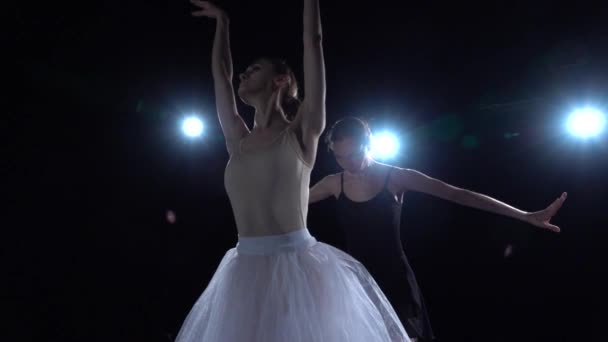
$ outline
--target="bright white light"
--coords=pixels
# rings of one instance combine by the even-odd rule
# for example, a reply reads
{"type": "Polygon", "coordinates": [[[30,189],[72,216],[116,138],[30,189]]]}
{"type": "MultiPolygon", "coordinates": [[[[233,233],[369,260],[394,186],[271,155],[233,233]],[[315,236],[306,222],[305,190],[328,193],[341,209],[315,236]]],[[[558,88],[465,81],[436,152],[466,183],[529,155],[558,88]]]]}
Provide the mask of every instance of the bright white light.
{"type": "Polygon", "coordinates": [[[570,133],[577,137],[586,138],[600,134],[604,127],[606,122],[605,116],[597,109],[589,108],[585,108],[573,112],[569,117],[567,121],[567,128],[570,133]]]}
{"type": "Polygon", "coordinates": [[[388,132],[382,132],[382,133],[371,135],[371,144],[370,153],[373,158],[380,159],[389,159],[395,157],[399,149],[399,142],[396,136],[388,132]]]}
{"type": "Polygon", "coordinates": [[[184,120],[182,124],[182,129],[185,135],[189,136],[190,137],[197,137],[201,135],[203,130],[203,125],[201,120],[195,117],[189,117],[184,120]]]}

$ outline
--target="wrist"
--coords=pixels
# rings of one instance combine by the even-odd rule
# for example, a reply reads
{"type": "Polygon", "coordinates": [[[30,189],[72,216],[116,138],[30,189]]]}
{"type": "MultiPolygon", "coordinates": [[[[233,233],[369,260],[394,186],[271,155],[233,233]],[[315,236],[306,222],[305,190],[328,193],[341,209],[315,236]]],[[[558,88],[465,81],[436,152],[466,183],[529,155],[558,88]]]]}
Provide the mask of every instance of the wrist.
{"type": "Polygon", "coordinates": [[[216,19],[219,24],[229,25],[229,19],[228,14],[222,11],[222,12],[219,13],[216,19]]]}

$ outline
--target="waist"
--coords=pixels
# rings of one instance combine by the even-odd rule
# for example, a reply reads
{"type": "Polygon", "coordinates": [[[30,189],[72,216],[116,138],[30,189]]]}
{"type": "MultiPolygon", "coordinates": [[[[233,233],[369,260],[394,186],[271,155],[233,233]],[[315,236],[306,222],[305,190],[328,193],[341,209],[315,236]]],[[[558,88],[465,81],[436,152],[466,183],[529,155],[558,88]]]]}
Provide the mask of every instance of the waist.
{"type": "Polygon", "coordinates": [[[318,241],[312,236],[307,228],[303,228],[286,234],[261,236],[239,236],[236,248],[239,253],[255,255],[267,255],[298,250],[312,246],[318,241]]]}

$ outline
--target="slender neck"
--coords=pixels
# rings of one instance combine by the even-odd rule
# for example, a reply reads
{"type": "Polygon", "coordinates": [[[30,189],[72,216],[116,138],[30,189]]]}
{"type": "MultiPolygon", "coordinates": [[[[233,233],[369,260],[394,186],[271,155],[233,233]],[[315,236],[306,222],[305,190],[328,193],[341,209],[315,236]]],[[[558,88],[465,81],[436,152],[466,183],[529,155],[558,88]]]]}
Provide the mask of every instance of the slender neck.
{"type": "Polygon", "coordinates": [[[278,127],[283,127],[289,124],[289,123],[284,112],[278,103],[271,102],[270,97],[262,97],[252,100],[252,104],[255,109],[254,122],[254,129],[261,129],[263,130],[278,127]]]}

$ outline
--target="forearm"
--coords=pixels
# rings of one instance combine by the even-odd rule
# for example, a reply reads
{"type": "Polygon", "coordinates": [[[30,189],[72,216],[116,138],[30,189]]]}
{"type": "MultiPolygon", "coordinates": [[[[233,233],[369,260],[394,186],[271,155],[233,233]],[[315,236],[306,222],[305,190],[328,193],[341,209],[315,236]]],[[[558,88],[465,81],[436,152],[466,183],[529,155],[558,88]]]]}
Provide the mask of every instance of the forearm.
{"type": "Polygon", "coordinates": [[[325,195],[321,193],[316,189],[314,187],[310,189],[309,195],[309,199],[308,204],[312,204],[320,201],[328,197],[328,196],[325,195]]]}
{"type": "Polygon", "coordinates": [[[319,42],[322,36],[322,32],[320,16],[319,1],[317,0],[304,0],[303,21],[304,44],[319,42]]]}
{"type": "Polygon", "coordinates": [[[231,55],[229,39],[229,19],[225,14],[216,19],[216,28],[212,52],[212,70],[215,81],[222,81],[226,80],[231,81],[233,76],[232,58],[231,55]]]}
{"type": "Polygon", "coordinates": [[[319,136],[325,128],[325,100],[326,94],[325,69],[322,42],[322,33],[319,4],[319,0],[304,0],[303,28],[304,66],[304,88],[305,98],[303,102],[303,128],[305,133],[319,136]]]}
{"type": "Polygon", "coordinates": [[[308,203],[310,204],[315,203],[324,199],[328,197],[323,189],[323,185],[321,184],[315,184],[309,191],[309,199],[308,203]]]}
{"type": "Polygon", "coordinates": [[[521,220],[524,220],[526,212],[509,205],[505,203],[488,196],[464,189],[460,189],[456,191],[452,200],[457,203],[466,206],[490,212],[510,217],[521,220]]]}

